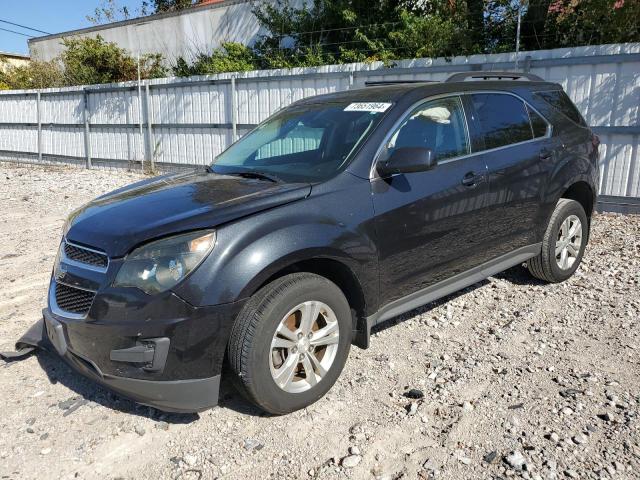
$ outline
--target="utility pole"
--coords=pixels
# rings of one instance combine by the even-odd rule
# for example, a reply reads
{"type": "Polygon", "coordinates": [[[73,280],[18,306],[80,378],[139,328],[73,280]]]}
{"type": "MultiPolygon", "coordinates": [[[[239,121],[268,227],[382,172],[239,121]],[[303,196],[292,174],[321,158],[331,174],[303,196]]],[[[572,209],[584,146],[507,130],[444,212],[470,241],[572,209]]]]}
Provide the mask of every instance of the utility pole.
{"type": "Polygon", "coordinates": [[[522,0],[518,0],[517,24],[516,39],[516,43],[515,62],[514,69],[517,70],[518,68],[518,60],[520,44],[521,21],[522,11],[522,0]]]}
{"type": "Polygon", "coordinates": [[[143,127],[143,108],[142,101],[143,103],[141,80],[140,50],[141,48],[138,28],[148,22],[141,22],[134,25],[137,43],[137,73],[138,107],[139,122],[140,146],[139,152],[140,152],[141,168],[144,173],[144,168],[145,146],[144,148],[145,139],[143,127]]]}

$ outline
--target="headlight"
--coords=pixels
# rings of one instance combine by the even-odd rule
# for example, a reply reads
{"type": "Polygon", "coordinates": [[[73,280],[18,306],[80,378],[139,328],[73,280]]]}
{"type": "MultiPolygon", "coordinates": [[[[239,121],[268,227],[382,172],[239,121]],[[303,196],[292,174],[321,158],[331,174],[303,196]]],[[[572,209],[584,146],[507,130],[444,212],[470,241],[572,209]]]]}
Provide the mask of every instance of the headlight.
{"type": "Polygon", "coordinates": [[[201,263],[214,246],[215,242],[215,231],[206,232],[198,231],[151,242],[138,248],[127,256],[117,275],[113,285],[117,287],[136,287],[150,294],[154,294],[168,290],[180,282],[201,263]]]}

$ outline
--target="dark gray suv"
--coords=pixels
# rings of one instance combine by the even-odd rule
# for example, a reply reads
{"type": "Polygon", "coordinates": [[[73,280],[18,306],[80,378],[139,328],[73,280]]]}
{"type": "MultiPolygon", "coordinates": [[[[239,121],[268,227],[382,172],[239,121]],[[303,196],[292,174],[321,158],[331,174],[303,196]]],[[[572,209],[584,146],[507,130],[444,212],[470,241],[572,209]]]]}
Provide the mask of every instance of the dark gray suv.
{"type": "Polygon", "coordinates": [[[308,98],[281,110],[218,156],[210,167],[147,180],[104,195],[73,213],[67,221],[51,278],[48,303],[44,316],[18,343],[18,348],[50,347],[82,374],[136,401],[169,411],[197,411],[216,405],[221,374],[230,375],[244,395],[269,413],[282,414],[308,406],[326,393],[340,375],[352,343],[366,349],[372,326],[524,262],[535,277],[551,282],[565,281],[578,268],[587,243],[598,183],[598,141],[560,86],[522,73],[476,73],[455,75],[446,82],[385,85],[308,98]]]}

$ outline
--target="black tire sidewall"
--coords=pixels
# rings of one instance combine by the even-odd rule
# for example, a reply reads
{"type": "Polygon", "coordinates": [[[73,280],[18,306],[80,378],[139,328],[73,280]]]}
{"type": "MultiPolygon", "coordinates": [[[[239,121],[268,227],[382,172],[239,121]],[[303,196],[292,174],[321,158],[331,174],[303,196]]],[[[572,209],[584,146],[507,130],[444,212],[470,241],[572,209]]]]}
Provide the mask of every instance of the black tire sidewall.
{"type": "Polygon", "coordinates": [[[562,204],[560,211],[556,217],[549,236],[549,243],[547,246],[547,254],[549,258],[549,265],[551,269],[553,277],[558,281],[563,281],[571,277],[580,265],[588,241],[589,233],[589,228],[588,219],[584,210],[578,202],[574,201],[570,201],[562,204]],[[555,250],[558,234],[563,222],[569,215],[576,215],[580,220],[582,228],[582,243],[577,257],[571,268],[564,270],[559,267],[556,260],[555,250]]]}
{"type": "Polygon", "coordinates": [[[248,356],[246,367],[252,371],[254,395],[264,409],[272,413],[287,413],[306,407],[324,396],[337,380],[344,366],[350,348],[352,332],[351,311],[347,301],[342,292],[335,284],[319,276],[305,278],[269,299],[262,310],[262,320],[257,327],[248,356]],[[339,343],[335,359],[327,375],[315,386],[305,392],[295,393],[286,392],[276,385],[272,377],[270,369],[271,342],[277,327],[287,313],[298,304],[313,300],[323,302],[331,308],[337,317],[339,326],[339,343]]]}

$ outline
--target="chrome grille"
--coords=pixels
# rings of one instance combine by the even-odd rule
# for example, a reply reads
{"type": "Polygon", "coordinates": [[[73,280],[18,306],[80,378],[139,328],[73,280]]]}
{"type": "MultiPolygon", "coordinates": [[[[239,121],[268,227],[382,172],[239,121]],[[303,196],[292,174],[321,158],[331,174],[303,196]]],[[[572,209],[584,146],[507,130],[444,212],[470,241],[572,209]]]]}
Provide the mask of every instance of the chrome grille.
{"type": "Polygon", "coordinates": [[[83,315],[87,314],[91,306],[96,293],[68,286],[60,283],[56,283],[55,288],[55,298],[57,306],[62,310],[76,314],[83,315]]]}
{"type": "Polygon", "coordinates": [[[67,258],[71,260],[101,268],[106,268],[108,264],[108,258],[106,254],[102,253],[65,242],[64,247],[64,253],[67,258]]]}

